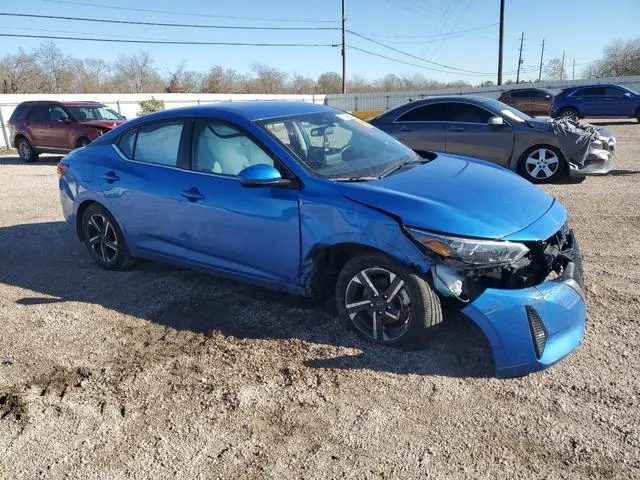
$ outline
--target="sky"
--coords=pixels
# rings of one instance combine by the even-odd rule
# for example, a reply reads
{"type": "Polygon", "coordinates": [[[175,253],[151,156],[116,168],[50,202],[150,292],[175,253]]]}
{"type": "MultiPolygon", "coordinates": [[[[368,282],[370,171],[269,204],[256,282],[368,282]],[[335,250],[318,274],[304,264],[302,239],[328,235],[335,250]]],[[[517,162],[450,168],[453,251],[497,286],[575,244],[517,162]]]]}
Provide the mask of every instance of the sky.
{"type": "MultiPolygon", "coordinates": [[[[208,42],[340,44],[341,0],[208,0],[1,0],[0,12],[149,22],[209,25],[302,28],[306,30],[245,30],[109,24],[66,20],[0,16],[0,34],[91,37],[118,39],[173,40],[208,42]]],[[[464,80],[474,84],[489,80],[496,81],[498,38],[499,0],[346,0],[347,29],[370,39],[347,33],[347,77],[362,75],[369,79],[381,77],[388,73],[409,74],[420,72],[429,78],[441,81],[464,80]],[[361,49],[408,63],[401,63],[357,50],[361,49]]],[[[585,65],[602,55],[602,49],[615,39],[625,40],[640,36],[640,0],[535,0],[506,0],[503,80],[515,78],[521,34],[525,32],[521,80],[537,79],[542,40],[545,40],[544,63],[565,53],[565,64],[570,77],[574,59],[577,79],[585,65]]],[[[340,48],[329,46],[275,47],[203,45],[147,45],[55,40],[64,53],[80,58],[97,57],[109,61],[139,50],[149,50],[162,73],[174,72],[177,65],[184,62],[187,69],[205,71],[215,64],[247,73],[255,63],[268,64],[290,73],[297,73],[314,78],[326,71],[341,72],[340,48]]],[[[22,48],[28,51],[38,47],[44,39],[0,37],[0,57],[22,48]]]]}

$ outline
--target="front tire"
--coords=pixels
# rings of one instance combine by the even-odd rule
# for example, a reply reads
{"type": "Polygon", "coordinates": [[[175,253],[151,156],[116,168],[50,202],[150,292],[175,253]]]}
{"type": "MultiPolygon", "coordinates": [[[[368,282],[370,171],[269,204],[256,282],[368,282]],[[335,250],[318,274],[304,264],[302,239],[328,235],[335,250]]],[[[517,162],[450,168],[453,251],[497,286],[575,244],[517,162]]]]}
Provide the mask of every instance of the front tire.
{"type": "Polygon", "coordinates": [[[562,118],[567,117],[575,119],[578,119],[579,117],[577,110],[573,108],[563,108],[558,114],[558,118],[562,118]]]}
{"type": "Polygon", "coordinates": [[[414,348],[420,346],[436,333],[442,321],[442,311],[440,300],[427,282],[411,270],[401,265],[386,255],[376,252],[358,254],[347,263],[339,274],[336,287],[336,300],[338,312],[341,319],[346,322],[359,334],[368,340],[384,345],[408,348],[414,348]]]}
{"type": "Polygon", "coordinates": [[[39,155],[33,148],[27,139],[21,137],[17,142],[16,147],[19,155],[21,159],[24,163],[32,163],[38,160],[39,155]]]}
{"type": "Polygon", "coordinates": [[[82,223],[84,243],[88,250],[90,255],[99,266],[107,270],[125,270],[133,263],[133,259],[130,255],[123,235],[113,216],[104,208],[97,204],[93,204],[86,209],[83,215],[82,223]]]}
{"type": "Polygon", "coordinates": [[[87,138],[85,137],[82,137],[78,139],[77,144],[77,148],[82,148],[87,146],[87,145],[92,142],[87,138]]]}
{"type": "Polygon", "coordinates": [[[562,154],[557,148],[544,145],[541,145],[532,147],[524,152],[518,163],[518,173],[526,179],[533,183],[549,183],[556,180],[565,174],[566,168],[566,163],[562,154]]]}

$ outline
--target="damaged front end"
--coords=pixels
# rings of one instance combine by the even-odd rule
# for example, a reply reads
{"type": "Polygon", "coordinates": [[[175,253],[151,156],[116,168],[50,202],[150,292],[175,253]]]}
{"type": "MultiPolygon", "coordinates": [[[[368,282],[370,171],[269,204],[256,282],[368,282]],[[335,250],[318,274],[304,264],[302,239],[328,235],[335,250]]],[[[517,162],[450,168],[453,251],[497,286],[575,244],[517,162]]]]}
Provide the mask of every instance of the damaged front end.
{"type": "MultiPolygon", "coordinates": [[[[431,271],[434,286],[442,296],[456,298],[462,302],[462,312],[472,319],[483,331],[493,351],[496,375],[500,377],[518,376],[546,368],[567,355],[582,342],[586,317],[586,307],[582,263],[578,243],[573,233],[566,225],[543,241],[528,241],[518,242],[523,248],[508,247],[516,261],[508,262],[506,249],[492,258],[494,265],[473,265],[463,259],[439,254],[431,271]]],[[[430,248],[423,240],[418,241],[430,248]]]]}

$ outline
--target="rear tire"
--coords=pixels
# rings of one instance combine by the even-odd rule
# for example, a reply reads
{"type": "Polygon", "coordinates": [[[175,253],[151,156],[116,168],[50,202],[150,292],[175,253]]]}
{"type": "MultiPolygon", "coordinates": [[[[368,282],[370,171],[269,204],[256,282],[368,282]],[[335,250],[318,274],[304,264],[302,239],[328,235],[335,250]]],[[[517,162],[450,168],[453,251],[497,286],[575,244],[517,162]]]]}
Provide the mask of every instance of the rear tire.
{"type": "Polygon", "coordinates": [[[24,163],[32,163],[38,160],[39,155],[33,148],[29,142],[26,138],[20,138],[16,143],[16,147],[19,155],[21,159],[24,163]]]}
{"type": "Polygon", "coordinates": [[[571,118],[578,119],[579,115],[576,109],[572,108],[563,108],[558,114],[558,118],[568,117],[571,118]]]}
{"type": "Polygon", "coordinates": [[[83,215],[82,222],[82,230],[84,242],[88,250],[90,255],[99,266],[107,270],[124,270],[130,267],[134,263],[134,259],[131,257],[123,235],[117,223],[111,214],[104,208],[96,203],[87,207],[83,215]]]}
{"type": "Polygon", "coordinates": [[[357,255],[347,262],[338,277],[336,288],[336,304],[340,318],[367,340],[389,346],[411,348],[422,346],[426,340],[434,336],[438,330],[443,320],[440,300],[428,283],[414,272],[384,254],[377,252],[369,252],[357,255]]]}
{"type": "Polygon", "coordinates": [[[80,148],[85,147],[91,142],[88,138],[84,137],[82,137],[78,139],[77,144],[77,148],[80,148]]]}

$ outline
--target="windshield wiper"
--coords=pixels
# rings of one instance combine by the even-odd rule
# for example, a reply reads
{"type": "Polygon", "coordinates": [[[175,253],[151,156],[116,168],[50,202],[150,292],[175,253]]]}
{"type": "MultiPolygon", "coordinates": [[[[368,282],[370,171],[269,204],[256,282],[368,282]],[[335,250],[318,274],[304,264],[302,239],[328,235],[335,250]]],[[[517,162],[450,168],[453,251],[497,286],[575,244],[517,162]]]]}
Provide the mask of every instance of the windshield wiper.
{"type": "Polygon", "coordinates": [[[330,179],[339,182],[362,182],[375,180],[379,179],[379,177],[369,176],[354,176],[350,177],[338,177],[330,179]]]}
{"type": "Polygon", "coordinates": [[[423,158],[421,159],[410,159],[400,163],[392,167],[386,171],[381,174],[378,178],[384,178],[400,170],[409,165],[414,164],[423,164],[427,163],[432,160],[427,158],[423,158]]]}

